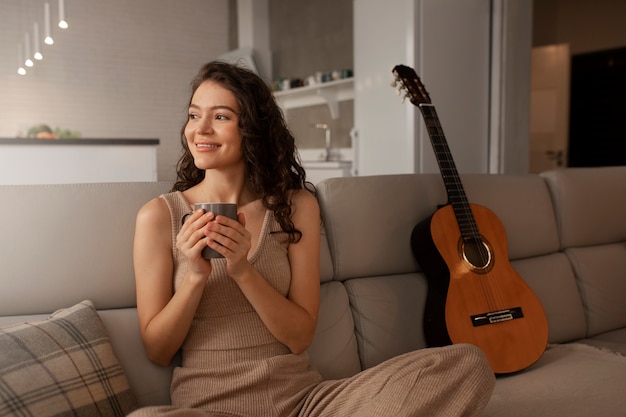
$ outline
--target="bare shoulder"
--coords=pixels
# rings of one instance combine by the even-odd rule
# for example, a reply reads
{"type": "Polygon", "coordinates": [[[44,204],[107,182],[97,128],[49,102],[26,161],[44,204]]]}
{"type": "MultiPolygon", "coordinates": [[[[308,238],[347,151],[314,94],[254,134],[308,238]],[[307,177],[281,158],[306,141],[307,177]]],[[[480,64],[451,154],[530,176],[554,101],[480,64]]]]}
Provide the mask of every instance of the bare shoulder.
{"type": "Polygon", "coordinates": [[[139,210],[137,214],[137,226],[145,226],[152,227],[156,225],[162,225],[166,224],[169,225],[170,221],[170,216],[168,206],[163,199],[157,197],[144,204],[139,210]]]}
{"type": "MultiPolygon", "coordinates": [[[[139,255],[149,248],[151,252],[149,259],[153,259],[152,253],[160,247],[164,254],[171,251],[172,247],[172,230],[171,219],[166,202],[160,198],[154,198],[143,205],[139,210],[136,217],[134,247],[135,256],[139,255]]],[[[165,256],[161,258],[165,259],[165,256]]]]}
{"type": "Polygon", "coordinates": [[[294,191],[291,197],[292,215],[292,219],[296,228],[300,230],[305,235],[317,235],[319,232],[321,221],[320,209],[317,198],[310,191],[301,189],[300,190],[294,191]]]}
{"type": "Polygon", "coordinates": [[[300,189],[294,191],[291,196],[291,202],[294,214],[294,215],[298,215],[298,212],[301,212],[307,215],[311,215],[313,211],[319,213],[319,204],[317,198],[309,191],[305,189],[300,189]]]}

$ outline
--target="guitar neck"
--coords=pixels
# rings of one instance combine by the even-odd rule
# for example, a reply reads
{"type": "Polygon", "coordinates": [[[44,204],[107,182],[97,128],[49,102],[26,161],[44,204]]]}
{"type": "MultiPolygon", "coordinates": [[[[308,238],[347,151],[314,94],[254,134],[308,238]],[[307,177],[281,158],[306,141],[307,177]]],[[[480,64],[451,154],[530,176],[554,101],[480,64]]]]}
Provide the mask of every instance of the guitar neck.
{"type": "Polygon", "coordinates": [[[442,177],[447,194],[448,201],[452,206],[462,235],[464,239],[479,239],[480,237],[470,206],[449,148],[436,112],[434,105],[425,103],[418,106],[422,114],[431,142],[442,177]]]}

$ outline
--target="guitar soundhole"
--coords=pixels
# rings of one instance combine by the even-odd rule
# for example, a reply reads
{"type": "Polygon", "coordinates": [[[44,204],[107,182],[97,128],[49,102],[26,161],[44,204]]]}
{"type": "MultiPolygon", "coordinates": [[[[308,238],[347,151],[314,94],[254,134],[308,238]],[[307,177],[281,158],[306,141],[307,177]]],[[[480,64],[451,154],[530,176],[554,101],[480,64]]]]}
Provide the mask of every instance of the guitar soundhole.
{"type": "Polygon", "coordinates": [[[461,257],[470,267],[472,271],[479,273],[485,273],[490,271],[493,266],[493,253],[491,247],[487,241],[481,238],[470,238],[465,241],[461,240],[459,249],[461,257]]]}

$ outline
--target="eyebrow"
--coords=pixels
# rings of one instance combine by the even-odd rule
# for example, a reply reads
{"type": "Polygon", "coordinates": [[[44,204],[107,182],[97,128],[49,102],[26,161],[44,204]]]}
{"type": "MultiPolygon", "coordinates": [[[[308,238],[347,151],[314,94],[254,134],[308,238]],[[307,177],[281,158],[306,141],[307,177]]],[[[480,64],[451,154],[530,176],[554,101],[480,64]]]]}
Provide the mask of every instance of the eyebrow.
{"type": "MultiPolygon", "coordinates": [[[[228,110],[236,114],[239,114],[236,110],[229,106],[225,105],[218,105],[208,108],[211,110],[218,110],[223,109],[228,110]]],[[[200,106],[192,103],[192,104],[189,105],[190,110],[191,108],[200,110],[201,108],[200,106]]]]}

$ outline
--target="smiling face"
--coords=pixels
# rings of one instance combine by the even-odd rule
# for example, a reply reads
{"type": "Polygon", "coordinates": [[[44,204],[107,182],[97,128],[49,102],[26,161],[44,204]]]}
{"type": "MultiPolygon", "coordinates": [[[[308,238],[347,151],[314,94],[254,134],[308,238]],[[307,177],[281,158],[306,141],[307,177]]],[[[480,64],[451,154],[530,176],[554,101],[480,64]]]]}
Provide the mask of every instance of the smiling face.
{"type": "Polygon", "coordinates": [[[195,165],[200,169],[229,169],[234,168],[243,169],[244,165],[242,154],[242,136],[239,127],[239,106],[233,93],[214,81],[205,81],[195,90],[190,103],[188,120],[185,127],[184,132],[190,152],[193,156],[195,165]]]}

